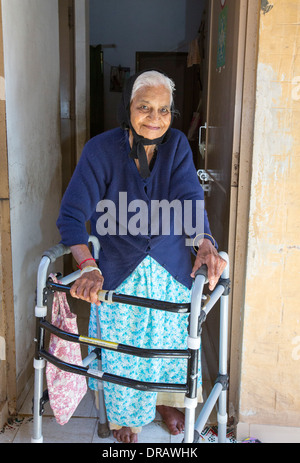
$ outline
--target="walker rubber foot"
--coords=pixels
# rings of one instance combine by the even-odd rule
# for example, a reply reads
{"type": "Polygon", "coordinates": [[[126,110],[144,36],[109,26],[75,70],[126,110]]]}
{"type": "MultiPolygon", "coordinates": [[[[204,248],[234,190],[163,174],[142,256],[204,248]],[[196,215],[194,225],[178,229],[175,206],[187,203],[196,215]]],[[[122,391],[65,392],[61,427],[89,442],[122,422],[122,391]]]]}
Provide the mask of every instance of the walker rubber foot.
{"type": "Polygon", "coordinates": [[[107,424],[108,423],[102,423],[98,422],[98,436],[101,438],[106,438],[110,436],[110,430],[107,424]]]}
{"type": "Polygon", "coordinates": [[[43,443],[43,436],[39,437],[41,438],[37,438],[37,439],[32,437],[31,439],[31,443],[43,443]]]}
{"type": "MultiPolygon", "coordinates": [[[[193,443],[198,443],[200,439],[200,435],[198,431],[196,430],[194,430],[194,436],[193,443]]],[[[182,443],[184,443],[184,439],[183,438],[182,443]]]]}

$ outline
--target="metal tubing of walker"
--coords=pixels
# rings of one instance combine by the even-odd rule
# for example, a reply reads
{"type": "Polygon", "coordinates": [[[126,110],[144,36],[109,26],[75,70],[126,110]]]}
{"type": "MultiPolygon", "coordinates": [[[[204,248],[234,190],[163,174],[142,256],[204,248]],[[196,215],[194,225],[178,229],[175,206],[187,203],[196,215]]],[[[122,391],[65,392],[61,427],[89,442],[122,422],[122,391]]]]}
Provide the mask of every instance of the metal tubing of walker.
{"type": "MultiPolygon", "coordinates": [[[[43,379],[45,364],[45,360],[40,357],[38,353],[41,348],[44,341],[44,334],[45,330],[39,326],[38,320],[40,320],[47,315],[47,307],[44,302],[44,289],[46,286],[49,264],[59,258],[66,254],[70,253],[70,249],[60,244],[55,246],[44,253],[40,262],[37,274],[37,297],[36,301],[35,314],[37,325],[36,353],[34,361],[34,398],[33,421],[33,434],[31,440],[32,443],[43,443],[42,428],[41,400],[43,395],[43,379]]],[[[95,259],[99,259],[100,244],[97,238],[91,236],[88,241],[92,243],[95,259]]]]}
{"type": "Polygon", "coordinates": [[[195,418],[195,412],[197,405],[197,395],[198,373],[198,369],[200,349],[200,334],[199,319],[200,315],[203,289],[206,280],[206,276],[202,274],[196,275],[191,297],[191,307],[189,325],[188,347],[191,354],[191,358],[188,363],[188,376],[187,380],[188,386],[188,391],[185,398],[185,422],[184,443],[192,443],[194,440],[195,418]]]}
{"type": "MultiPolygon", "coordinates": [[[[43,393],[43,368],[39,368],[35,363],[34,367],[35,369],[34,382],[34,386],[35,394],[34,392],[33,417],[33,434],[31,439],[32,443],[39,443],[43,442],[42,429],[42,417],[40,413],[40,403],[43,393]]],[[[40,360],[40,362],[44,362],[44,360],[40,360]]]]}
{"type": "MultiPolygon", "coordinates": [[[[227,369],[228,341],[228,303],[229,295],[227,294],[221,297],[220,306],[220,333],[219,356],[219,374],[226,377],[228,372],[227,369]]],[[[225,386],[221,393],[219,398],[218,409],[218,443],[226,443],[227,423],[227,390],[225,386]]],[[[228,257],[222,253],[220,253],[221,257],[227,260],[227,265],[222,276],[225,280],[229,278],[229,268],[228,257]]]]}
{"type": "MultiPolygon", "coordinates": [[[[195,425],[195,431],[200,435],[216,403],[218,402],[218,443],[226,443],[227,417],[227,391],[218,379],[203,407],[195,425]]],[[[224,288],[220,284],[214,291],[204,309],[207,315],[221,295],[220,304],[220,329],[219,352],[219,375],[226,377],[227,375],[227,362],[228,340],[228,294],[223,297],[224,288]]],[[[228,263],[222,275],[221,279],[229,279],[229,261],[228,256],[225,252],[220,252],[220,256],[228,263]]]]}
{"type": "Polygon", "coordinates": [[[222,386],[220,383],[216,383],[209,395],[199,415],[195,425],[195,429],[200,435],[203,430],[214,407],[217,402],[220,395],[222,391],[222,386]]]}
{"type": "Polygon", "coordinates": [[[33,435],[31,441],[34,443],[39,443],[43,442],[42,429],[42,416],[41,409],[42,405],[41,401],[43,396],[43,377],[45,366],[45,360],[39,356],[39,352],[44,343],[44,334],[45,330],[41,327],[37,325],[36,342],[36,351],[34,361],[34,392],[33,415],[33,435]]]}
{"type": "Polygon", "coordinates": [[[183,442],[186,443],[192,443],[194,439],[194,434],[195,414],[195,409],[185,408],[185,425],[184,438],[183,442]]]}
{"type": "MultiPolygon", "coordinates": [[[[104,394],[104,389],[103,382],[99,381],[98,382],[98,396],[99,402],[98,417],[100,425],[101,428],[106,427],[107,429],[107,434],[109,431],[107,420],[105,403],[104,394]]],[[[101,329],[99,315],[98,306],[97,309],[97,335],[100,340],[101,338],[101,329]]],[[[99,358],[98,361],[98,370],[101,371],[102,369],[102,362],[99,358]]]]}
{"type": "Polygon", "coordinates": [[[44,256],[41,260],[38,271],[37,278],[37,304],[35,310],[35,314],[37,322],[36,337],[36,352],[34,360],[34,392],[33,415],[33,433],[31,441],[33,443],[43,443],[42,428],[41,400],[43,395],[43,377],[45,365],[45,361],[38,354],[44,335],[44,330],[38,324],[38,318],[46,316],[47,308],[44,304],[43,289],[45,286],[50,259],[49,257],[44,256]]]}
{"type": "Polygon", "coordinates": [[[43,347],[44,343],[44,336],[45,332],[44,328],[40,326],[39,321],[47,316],[47,307],[44,301],[44,290],[46,283],[49,265],[59,257],[70,251],[62,245],[57,245],[52,248],[42,256],[41,262],[40,262],[37,274],[37,294],[35,312],[37,330],[36,331],[36,351],[34,361],[34,396],[33,419],[33,434],[31,440],[32,443],[43,443],[42,426],[42,417],[41,402],[43,394],[43,378],[45,366],[45,360],[38,354],[43,347]]]}
{"type": "MultiPolygon", "coordinates": [[[[221,296],[220,305],[220,333],[219,356],[219,374],[223,375],[227,375],[227,366],[228,344],[228,301],[229,295],[221,296]]],[[[227,263],[227,266],[222,274],[222,278],[227,279],[229,278],[229,263],[227,263]]],[[[224,259],[223,253],[219,253],[224,259]]]]}

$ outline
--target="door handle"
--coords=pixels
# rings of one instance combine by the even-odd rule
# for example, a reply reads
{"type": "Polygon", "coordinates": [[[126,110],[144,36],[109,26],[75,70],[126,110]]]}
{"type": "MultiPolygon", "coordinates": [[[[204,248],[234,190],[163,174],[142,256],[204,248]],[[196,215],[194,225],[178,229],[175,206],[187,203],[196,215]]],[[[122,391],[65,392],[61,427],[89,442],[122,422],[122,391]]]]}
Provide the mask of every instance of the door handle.
{"type": "Polygon", "coordinates": [[[205,157],[206,145],[206,141],[202,142],[202,130],[207,129],[207,124],[206,122],[204,126],[200,126],[199,131],[199,137],[198,141],[199,149],[202,159],[206,158],[205,157]]]}

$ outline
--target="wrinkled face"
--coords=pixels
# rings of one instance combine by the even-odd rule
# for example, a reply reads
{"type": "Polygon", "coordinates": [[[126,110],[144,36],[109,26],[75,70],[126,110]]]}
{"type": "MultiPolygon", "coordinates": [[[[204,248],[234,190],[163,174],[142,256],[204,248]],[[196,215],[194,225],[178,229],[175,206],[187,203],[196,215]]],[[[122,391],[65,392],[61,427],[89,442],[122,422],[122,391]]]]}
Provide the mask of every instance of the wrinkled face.
{"type": "Polygon", "coordinates": [[[144,87],[137,91],[131,103],[130,110],[132,128],[140,135],[151,140],[161,137],[166,132],[170,125],[171,121],[171,111],[170,102],[171,98],[170,91],[165,86],[161,85],[156,87],[144,87]]]}

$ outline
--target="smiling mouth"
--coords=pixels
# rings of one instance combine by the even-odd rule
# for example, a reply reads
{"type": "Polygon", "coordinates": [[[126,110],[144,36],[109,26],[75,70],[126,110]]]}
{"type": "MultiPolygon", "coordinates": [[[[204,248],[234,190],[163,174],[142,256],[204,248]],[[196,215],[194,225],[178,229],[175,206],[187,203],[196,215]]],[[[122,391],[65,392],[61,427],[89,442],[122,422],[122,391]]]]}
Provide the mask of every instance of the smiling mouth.
{"type": "Polygon", "coordinates": [[[160,127],[156,126],[151,126],[145,125],[146,128],[150,130],[160,130],[160,127]]]}

